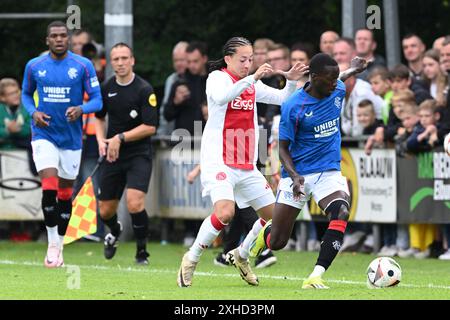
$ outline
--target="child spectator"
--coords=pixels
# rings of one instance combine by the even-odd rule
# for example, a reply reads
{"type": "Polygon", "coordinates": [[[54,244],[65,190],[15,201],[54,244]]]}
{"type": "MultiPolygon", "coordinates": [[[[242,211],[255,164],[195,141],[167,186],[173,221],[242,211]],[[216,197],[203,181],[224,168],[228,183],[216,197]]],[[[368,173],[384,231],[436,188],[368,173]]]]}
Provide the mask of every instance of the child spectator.
{"type": "MultiPolygon", "coordinates": [[[[383,140],[389,142],[395,141],[396,145],[396,149],[399,156],[404,156],[406,152],[406,140],[411,135],[414,128],[418,121],[417,112],[417,106],[416,106],[413,92],[409,90],[398,90],[392,98],[392,104],[393,108],[390,110],[390,114],[388,124],[386,128],[382,127],[377,128],[375,134],[371,136],[366,144],[365,150],[366,154],[370,155],[373,146],[383,144],[383,140]]],[[[398,254],[398,248],[405,248],[407,245],[408,231],[405,225],[388,224],[384,224],[381,229],[383,234],[383,246],[377,256],[394,256],[398,254]]]]}
{"type": "Polygon", "coordinates": [[[391,100],[394,93],[391,88],[389,77],[389,72],[387,68],[381,67],[377,67],[370,72],[368,76],[368,81],[370,82],[373,92],[377,95],[383,98],[384,102],[381,113],[382,119],[384,124],[387,125],[389,116],[389,112],[391,108],[391,100]]]}
{"type": "Polygon", "coordinates": [[[404,132],[402,126],[402,121],[400,120],[402,116],[402,106],[415,104],[415,100],[414,93],[410,90],[406,89],[404,90],[400,90],[395,93],[391,99],[392,107],[389,112],[388,122],[386,126],[377,128],[374,135],[370,136],[365,146],[365,153],[370,156],[373,146],[382,147],[385,142],[390,143],[395,143],[395,136],[404,132]]]}
{"type": "MultiPolygon", "coordinates": [[[[399,251],[398,255],[403,258],[415,256],[415,258],[422,259],[430,256],[430,247],[435,239],[436,229],[436,225],[426,224],[410,224],[408,229],[409,237],[409,249],[399,251]]],[[[414,131],[420,119],[417,113],[420,113],[415,106],[407,105],[403,107],[402,116],[402,122],[404,129],[404,133],[396,137],[397,145],[397,151],[401,157],[407,153],[412,151],[408,149],[408,140],[409,138],[413,139],[414,135],[414,131]]],[[[422,112],[422,124],[428,124],[429,121],[425,120],[425,113],[422,112]]],[[[428,109],[431,104],[428,102],[422,105],[422,110],[428,109]]],[[[435,111],[428,112],[428,116],[435,115],[435,111]]],[[[404,226],[398,225],[398,232],[404,226]]]]}
{"type": "Polygon", "coordinates": [[[437,102],[434,100],[425,100],[419,107],[419,117],[420,121],[415,127],[412,134],[407,141],[407,151],[411,153],[417,153],[430,151],[436,145],[440,144],[437,133],[438,129],[437,128],[440,115],[437,109],[437,102]]]}
{"type": "Polygon", "coordinates": [[[21,92],[19,84],[15,79],[9,78],[4,78],[0,80],[0,149],[24,149],[27,151],[30,170],[33,175],[37,176],[37,172],[32,158],[31,139],[31,118],[21,102],[21,92]]]}
{"type": "Polygon", "coordinates": [[[358,105],[357,114],[357,118],[358,122],[363,128],[363,135],[370,135],[374,134],[377,128],[383,126],[383,120],[377,119],[372,101],[366,99],[361,101],[358,105]]]}
{"type": "MultiPolygon", "coordinates": [[[[430,151],[434,145],[436,145],[438,141],[436,124],[439,118],[439,114],[437,111],[437,104],[435,100],[426,100],[420,105],[418,113],[419,117],[419,123],[415,126],[413,131],[406,143],[406,150],[411,153],[416,153],[430,151]]],[[[399,252],[399,256],[404,258],[413,256],[416,258],[422,259],[430,256],[430,246],[434,240],[436,232],[436,226],[429,224],[409,224],[410,248],[399,252]]]]}
{"type": "MultiPolygon", "coordinates": [[[[15,79],[9,78],[4,78],[0,80],[0,150],[24,149],[27,151],[27,155],[30,171],[36,176],[37,174],[31,154],[31,137],[30,116],[21,103],[21,91],[18,83],[15,79]]],[[[9,227],[11,232],[10,236],[10,240],[15,241],[27,241],[31,240],[31,232],[33,224],[28,224],[25,222],[10,222],[9,227]]]]}
{"type": "MultiPolygon", "coordinates": [[[[346,91],[346,97],[342,108],[341,127],[342,133],[346,136],[353,137],[357,137],[362,134],[363,128],[358,124],[357,117],[357,111],[359,102],[367,99],[372,101],[377,118],[381,119],[381,114],[384,102],[382,98],[373,92],[370,84],[364,80],[358,79],[354,76],[349,78],[345,81],[346,91]]],[[[340,72],[344,72],[350,68],[350,63],[340,63],[339,66],[340,72]]]]}
{"type": "Polygon", "coordinates": [[[408,105],[415,105],[415,98],[414,94],[411,90],[405,89],[395,92],[392,98],[392,107],[391,111],[389,115],[388,122],[386,129],[384,133],[384,141],[391,142],[395,142],[395,135],[403,133],[402,127],[402,120],[403,106],[408,105]]]}
{"type": "Polygon", "coordinates": [[[399,157],[405,157],[408,151],[407,146],[407,141],[409,137],[413,134],[414,129],[419,122],[418,109],[416,105],[410,104],[405,104],[407,105],[400,106],[401,110],[400,114],[402,123],[402,127],[398,128],[398,132],[394,139],[396,144],[396,152],[399,157]]]}
{"type": "MultiPolygon", "coordinates": [[[[413,92],[409,90],[399,90],[392,98],[392,108],[390,112],[388,124],[386,128],[380,127],[376,129],[375,135],[371,136],[366,144],[365,152],[370,155],[373,145],[381,144],[385,141],[390,142],[397,141],[397,150],[404,154],[402,145],[414,127],[417,121],[415,101],[413,92]]],[[[397,240],[397,235],[404,235],[404,239],[408,236],[406,226],[393,224],[384,224],[380,227],[383,234],[383,246],[377,256],[394,256],[398,254],[398,248],[407,246],[407,240],[402,243],[401,238],[397,240]]]]}
{"type": "Polygon", "coordinates": [[[21,93],[19,85],[15,79],[9,78],[0,79],[0,149],[6,149],[27,148],[30,144],[31,134],[30,117],[24,108],[21,102],[21,93]]]}

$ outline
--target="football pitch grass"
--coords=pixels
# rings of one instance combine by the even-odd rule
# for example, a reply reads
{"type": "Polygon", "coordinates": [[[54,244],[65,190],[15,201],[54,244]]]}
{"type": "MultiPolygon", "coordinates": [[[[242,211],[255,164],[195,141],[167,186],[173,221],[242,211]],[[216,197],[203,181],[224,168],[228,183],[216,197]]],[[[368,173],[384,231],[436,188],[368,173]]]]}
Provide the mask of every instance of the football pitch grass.
{"type": "Polygon", "coordinates": [[[157,243],[149,243],[150,263],[147,267],[134,265],[135,243],[121,243],[115,257],[108,261],[103,258],[103,244],[82,242],[66,246],[64,252],[65,268],[47,269],[42,265],[47,245],[43,243],[22,243],[0,242],[0,299],[70,299],[195,300],[294,300],[400,300],[411,299],[426,300],[431,299],[450,300],[450,261],[405,259],[395,258],[402,268],[403,274],[399,287],[383,289],[368,289],[365,282],[366,270],[374,255],[344,253],[339,255],[324,278],[329,286],[330,290],[301,290],[302,279],[311,272],[318,253],[281,251],[276,253],[279,262],[266,269],[255,269],[261,284],[257,287],[251,287],[242,280],[234,267],[221,267],[213,265],[213,259],[221,248],[205,250],[197,269],[192,288],[178,288],[176,284],[176,276],[182,256],[186,249],[179,245],[172,244],[163,246],[157,243]]]}

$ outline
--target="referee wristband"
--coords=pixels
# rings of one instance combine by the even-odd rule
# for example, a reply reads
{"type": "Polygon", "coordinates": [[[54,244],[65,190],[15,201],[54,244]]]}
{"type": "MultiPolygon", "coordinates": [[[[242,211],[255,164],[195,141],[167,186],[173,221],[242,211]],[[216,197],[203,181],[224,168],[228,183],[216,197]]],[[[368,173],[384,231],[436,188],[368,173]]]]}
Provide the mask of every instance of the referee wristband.
{"type": "Polygon", "coordinates": [[[118,136],[121,142],[121,143],[125,143],[125,135],[123,133],[119,133],[118,136]]]}

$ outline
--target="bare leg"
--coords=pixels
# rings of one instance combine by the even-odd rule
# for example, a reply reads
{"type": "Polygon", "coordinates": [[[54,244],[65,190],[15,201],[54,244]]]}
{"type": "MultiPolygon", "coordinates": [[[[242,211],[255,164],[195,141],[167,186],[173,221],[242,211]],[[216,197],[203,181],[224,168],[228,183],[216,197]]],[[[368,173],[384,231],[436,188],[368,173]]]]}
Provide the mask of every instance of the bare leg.
{"type": "Polygon", "coordinates": [[[285,247],[288,241],[291,234],[297,217],[300,211],[299,209],[285,204],[276,203],[274,213],[273,212],[272,224],[270,234],[270,249],[275,250],[279,250],[285,247]]]}

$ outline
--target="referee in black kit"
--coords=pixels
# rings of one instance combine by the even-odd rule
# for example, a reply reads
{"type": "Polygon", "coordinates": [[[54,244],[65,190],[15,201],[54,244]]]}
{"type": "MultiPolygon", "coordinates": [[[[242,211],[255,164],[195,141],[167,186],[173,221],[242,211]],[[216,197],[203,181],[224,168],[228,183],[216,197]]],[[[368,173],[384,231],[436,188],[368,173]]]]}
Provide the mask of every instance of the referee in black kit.
{"type": "Polygon", "coordinates": [[[98,196],[101,220],[110,228],[111,232],[106,235],[104,243],[104,254],[106,259],[111,259],[115,254],[117,248],[122,226],[117,217],[117,210],[125,185],[127,188],[127,208],[131,215],[133,228],[137,243],[136,262],[147,266],[149,254],[146,249],[148,226],[148,217],[145,208],[145,197],[148,190],[152,169],[151,146],[150,136],[156,133],[157,117],[157,103],[155,94],[151,85],[133,72],[133,68],[135,61],[132,50],[126,43],[118,43],[112,47],[110,54],[111,65],[116,74],[102,85],[103,109],[96,114],[96,133],[100,155],[106,156],[106,162],[101,166],[98,196]],[[105,138],[106,125],[105,116],[108,115],[108,130],[105,138]]]}

